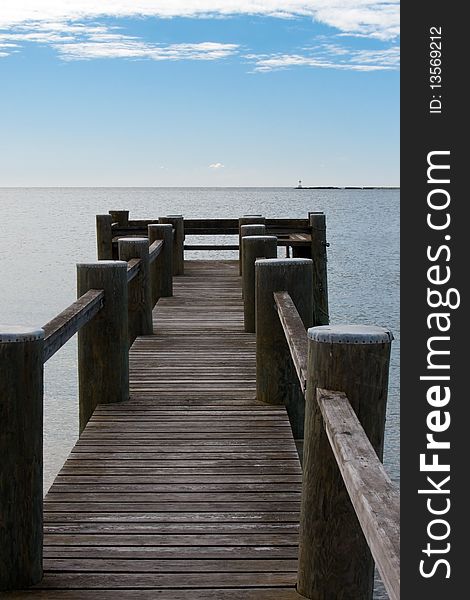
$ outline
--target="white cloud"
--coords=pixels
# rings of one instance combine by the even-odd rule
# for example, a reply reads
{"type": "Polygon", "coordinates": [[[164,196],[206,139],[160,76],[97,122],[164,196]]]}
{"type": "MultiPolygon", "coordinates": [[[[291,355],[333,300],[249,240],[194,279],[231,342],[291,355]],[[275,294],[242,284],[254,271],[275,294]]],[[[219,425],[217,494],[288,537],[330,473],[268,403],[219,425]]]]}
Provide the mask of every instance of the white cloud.
{"type": "MultiPolygon", "coordinates": [[[[220,43],[213,41],[204,41],[197,43],[160,44],[125,34],[119,27],[97,23],[96,19],[107,17],[115,19],[137,17],[169,18],[178,17],[228,17],[232,15],[253,15],[286,18],[308,17],[336,28],[339,36],[349,35],[387,40],[393,39],[399,32],[399,0],[101,0],[4,0],[0,14],[0,57],[19,51],[26,42],[52,46],[63,60],[84,60],[100,58],[120,58],[156,60],[220,60],[239,53],[239,46],[235,43],[220,43]]],[[[266,71],[295,66],[363,70],[396,69],[393,55],[387,56],[385,52],[369,53],[351,52],[337,45],[325,45],[321,51],[251,56],[255,63],[255,71],[266,71]]]]}
{"type": "Polygon", "coordinates": [[[4,49],[10,46],[18,47],[18,42],[32,42],[50,45],[57,50],[63,60],[78,60],[100,58],[124,58],[162,60],[216,60],[224,58],[236,53],[238,48],[237,44],[225,44],[214,42],[206,42],[187,44],[175,44],[165,45],[146,42],[135,37],[115,32],[117,27],[110,28],[100,25],[88,25],[78,24],[73,26],[65,24],[61,32],[60,23],[38,23],[33,26],[20,26],[15,28],[15,32],[0,33],[0,48],[4,49]]]}
{"type": "Polygon", "coordinates": [[[45,22],[68,23],[105,17],[156,17],[160,18],[183,17],[214,17],[237,15],[256,15],[280,18],[309,17],[349,34],[370,36],[382,39],[391,39],[399,34],[399,0],[393,0],[106,0],[31,0],[3,0],[0,16],[0,28],[9,28],[20,25],[45,22]]]}
{"type": "Polygon", "coordinates": [[[218,169],[225,168],[225,165],[219,162],[215,163],[213,163],[209,165],[209,168],[214,169],[218,169]]]}
{"type": "Polygon", "coordinates": [[[157,61],[172,60],[215,60],[228,57],[236,52],[237,46],[233,44],[222,44],[210,42],[191,44],[173,44],[165,46],[147,43],[124,36],[111,37],[111,34],[108,39],[59,44],[55,46],[64,60],[75,60],[101,58],[120,58],[149,59],[157,61]]]}
{"type": "Polygon", "coordinates": [[[399,66],[399,46],[377,50],[366,50],[350,49],[336,45],[325,44],[318,47],[309,49],[306,54],[284,54],[246,55],[247,59],[254,62],[254,72],[266,72],[298,66],[305,66],[315,68],[321,68],[360,71],[398,70],[399,66]]]}

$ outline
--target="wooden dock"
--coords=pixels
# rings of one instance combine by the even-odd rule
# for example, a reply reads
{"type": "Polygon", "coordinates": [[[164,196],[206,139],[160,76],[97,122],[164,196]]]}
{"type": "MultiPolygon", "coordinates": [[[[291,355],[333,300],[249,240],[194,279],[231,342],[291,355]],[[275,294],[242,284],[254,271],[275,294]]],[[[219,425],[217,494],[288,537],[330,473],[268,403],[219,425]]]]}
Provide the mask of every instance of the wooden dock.
{"type": "Polygon", "coordinates": [[[329,325],[328,309],[325,214],[313,212],[305,219],[269,219],[257,214],[237,219],[187,219],[177,214],[153,220],[129,220],[128,210],[96,216],[98,261],[77,265],[78,299],[41,328],[7,327],[0,330],[0,456],[0,593],[1,597],[82,600],[158,599],[165,600],[298,600],[305,598],[372,600],[374,561],[391,600],[399,600],[399,495],[381,465],[392,333],[386,328],[361,325],[329,325]],[[79,420],[80,437],[44,500],[42,495],[44,364],[77,332],[78,338],[79,420]],[[184,250],[240,249],[239,261],[185,261],[184,250]],[[185,235],[232,236],[239,234],[239,244],[185,244],[185,235]],[[278,259],[279,246],[285,246],[288,258],[278,259]],[[302,469],[296,448],[303,448],[302,469]]]}
{"type": "Polygon", "coordinates": [[[238,262],[185,261],[185,275],[174,279],[174,297],[161,299],[153,312],[155,336],[138,337],[130,351],[130,401],[98,407],[45,499],[44,579],[35,595],[62,599],[65,590],[76,590],[76,595],[67,594],[66,598],[212,598],[284,600],[298,597],[295,592],[301,471],[286,410],[256,402],[255,359],[255,335],[244,333],[238,262]]]}

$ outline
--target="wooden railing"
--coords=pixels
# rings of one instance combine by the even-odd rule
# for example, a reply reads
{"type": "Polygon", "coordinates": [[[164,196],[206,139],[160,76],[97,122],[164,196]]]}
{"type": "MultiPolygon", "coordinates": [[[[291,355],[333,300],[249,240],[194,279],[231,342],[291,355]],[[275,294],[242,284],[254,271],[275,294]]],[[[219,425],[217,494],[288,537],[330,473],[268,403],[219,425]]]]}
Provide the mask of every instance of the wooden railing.
{"type": "MultiPolygon", "coordinates": [[[[40,329],[6,328],[0,332],[0,412],[2,419],[0,434],[0,452],[2,459],[0,494],[0,590],[25,588],[38,582],[42,579],[43,532],[42,527],[43,492],[43,444],[43,378],[44,364],[72,337],[78,332],[78,358],[80,433],[84,429],[97,404],[123,401],[129,397],[129,347],[137,336],[152,333],[152,308],[159,298],[172,294],[173,225],[158,224],[149,228],[148,237],[121,240],[119,246],[120,260],[100,260],[94,263],[77,265],[78,299],[40,329]]],[[[101,259],[106,245],[103,240],[104,224],[110,223],[111,215],[97,216],[98,253],[101,259]]]]}
{"type": "Polygon", "coordinates": [[[297,589],[306,598],[334,598],[347,596],[356,600],[372,598],[374,561],[391,600],[398,600],[400,596],[399,523],[399,495],[383,468],[382,460],[390,349],[393,337],[387,329],[367,326],[311,326],[314,322],[312,283],[314,264],[310,259],[259,259],[255,261],[256,279],[257,393],[257,399],[274,404],[285,404],[303,463],[299,566],[297,589]]]}

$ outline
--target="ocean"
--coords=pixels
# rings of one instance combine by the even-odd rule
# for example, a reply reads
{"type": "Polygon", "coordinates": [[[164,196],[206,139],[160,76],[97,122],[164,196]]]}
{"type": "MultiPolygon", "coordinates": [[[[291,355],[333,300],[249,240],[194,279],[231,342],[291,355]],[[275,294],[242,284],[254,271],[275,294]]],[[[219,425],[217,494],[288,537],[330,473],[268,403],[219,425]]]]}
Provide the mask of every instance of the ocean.
{"type": "MultiPolygon", "coordinates": [[[[0,210],[2,229],[0,240],[0,325],[42,326],[77,298],[75,263],[96,260],[95,215],[118,209],[130,209],[130,218],[155,218],[168,214],[181,214],[189,218],[236,218],[244,214],[261,214],[271,218],[306,218],[308,211],[325,211],[327,222],[330,321],[334,323],[361,323],[388,326],[394,334],[391,364],[384,458],[384,466],[394,482],[399,484],[399,189],[345,190],[298,190],[290,188],[2,188],[0,192],[0,210]]],[[[78,437],[78,421],[76,343],[75,337],[45,365],[44,488],[46,492],[78,437]]],[[[187,258],[232,258],[236,253],[224,251],[215,253],[187,252],[187,258]]]]}

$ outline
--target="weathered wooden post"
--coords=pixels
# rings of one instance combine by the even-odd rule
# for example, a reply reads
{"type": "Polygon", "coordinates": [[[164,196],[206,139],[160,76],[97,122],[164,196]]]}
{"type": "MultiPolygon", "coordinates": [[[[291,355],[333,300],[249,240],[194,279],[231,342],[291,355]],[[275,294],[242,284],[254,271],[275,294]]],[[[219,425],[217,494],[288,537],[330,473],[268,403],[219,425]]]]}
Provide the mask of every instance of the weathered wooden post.
{"type": "Polygon", "coordinates": [[[338,468],[325,431],[320,410],[316,401],[316,388],[345,392],[378,456],[382,458],[390,351],[392,336],[389,330],[379,327],[342,325],[309,328],[308,380],[307,384],[303,464],[298,592],[307,598],[324,600],[346,596],[355,600],[368,600],[372,598],[374,564],[338,468]]]}
{"type": "Polygon", "coordinates": [[[152,304],[154,305],[160,297],[171,297],[173,294],[173,245],[172,232],[173,228],[171,224],[152,224],[148,226],[148,234],[149,244],[151,245],[158,240],[162,240],[164,243],[161,253],[154,262],[150,272],[152,293],[152,304]]]}
{"type": "Polygon", "coordinates": [[[288,347],[275,305],[273,292],[288,291],[306,328],[310,327],[313,321],[312,286],[312,260],[297,258],[295,259],[258,259],[255,264],[256,292],[256,363],[257,399],[270,404],[286,404],[295,440],[303,439],[304,411],[304,398],[300,388],[295,370],[290,359],[288,347]]]}
{"type": "Polygon", "coordinates": [[[112,245],[112,217],[109,215],[96,215],[97,252],[98,260],[112,260],[113,256],[112,245]]]}
{"type": "Polygon", "coordinates": [[[159,218],[159,223],[166,224],[168,223],[172,225],[174,229],[173,240],[173,275],[184,275],[184,241],[185,237],[184,230],[184,219],[182,215],[167,215],[167,216],[159,218]]]}
{"type": "Polygon", "coordinates": [[[1,327],[0,332],[0,448],[1,463],[0,470],[0,590],[21,589],[38,583],[42,577],[43,523],[43,356],[44,330],[12,327],[1,327]]]}
{"type": "Polygon", "coordinates": [[[116,223],[121,227],[127,227],[129,224],[129,210],[110,210],[109,213],[110,214],[112,219],[112,223],[116,223]]]}
{"type": "Polygon", "coordinates": [[[246,332],[255,332],[255,260],[261,258],[277,258],[277,238],[274,236],[242,236],[242,260],[244,265],[242,282],[243,286],[244,310],[244,326],[246,332]]]}
{"type": "Polygon", "coordinates": [[[240,254],[239,263],[239,268],[240,276],[243,272],[243,262],[242,241],[243,237],[248,236],[260,235],[263,236],[266,234],[266,229],[264,223],[259,223],[257,224],[248,224],[240,226],[240,241],[239,256],[240,254]]]}
{"type": "Polygon", "coordinates": [[[239,274],[242,275],[242,257],[241,228],[243,225],[256,224],[265,224],[265,217],[261,215],[245,215],[239,218],[239,274]]]}
{"type": "Polygon", "coordinates": [[[152,305],[150,281],[149,246],[149,242],[148,238],[136,238],[123,238],[118,240],[119,259],[123,261],[129,261],[133,259],[140,259],[139,271],[135,277],[129,282],[128,299],[129,346],[131,346],[138,335],[151,335],[153,332],[152,305]]]}
{"type": "Polygon", "coordinates": [[[128,302],[127,263],[122,261],[100,261],[95,263],[77,264],[78,298],[91,289],[101,289],[105,291],[104,305],[98,314],[78,332],[79,409],[80,432],[82,432],[98,403],[108,403],[126,401],[129,396],[128,325],[128,302]]]}
{"type": "Polygon", "coordinates": [[[328,290],[327,277],[327,248],[328,244],[326,240],[326,216],[322,213],[309,213],[309,218],[311,229],[311,257],[313,261],[313,284],[314,306],[314,324],[317,326],[329,324],[328,290]]]}

